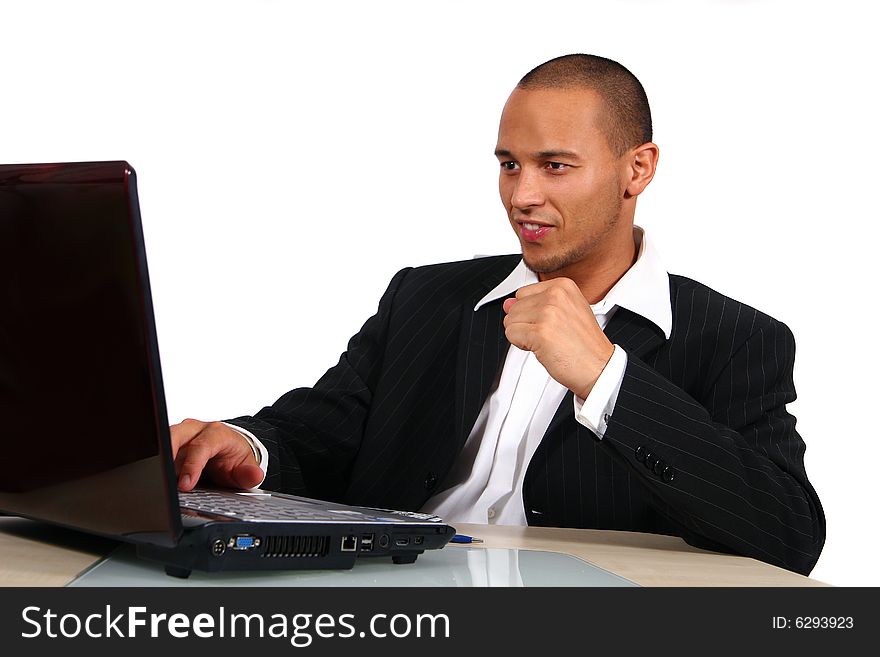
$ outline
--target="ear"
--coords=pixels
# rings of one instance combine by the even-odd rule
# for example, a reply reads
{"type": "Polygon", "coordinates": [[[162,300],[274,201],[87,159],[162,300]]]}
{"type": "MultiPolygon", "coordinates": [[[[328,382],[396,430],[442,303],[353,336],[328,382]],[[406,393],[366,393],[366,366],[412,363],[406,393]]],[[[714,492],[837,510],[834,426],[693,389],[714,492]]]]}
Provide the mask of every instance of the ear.
{"type": "Polygon", "coordinates": [[[627,156],[627,184],[625,192],[626,198],[635,197],[642,193],[653,178],[659,157],[659,148],[656,144],[648,142],[630,151],[627,156]]]}

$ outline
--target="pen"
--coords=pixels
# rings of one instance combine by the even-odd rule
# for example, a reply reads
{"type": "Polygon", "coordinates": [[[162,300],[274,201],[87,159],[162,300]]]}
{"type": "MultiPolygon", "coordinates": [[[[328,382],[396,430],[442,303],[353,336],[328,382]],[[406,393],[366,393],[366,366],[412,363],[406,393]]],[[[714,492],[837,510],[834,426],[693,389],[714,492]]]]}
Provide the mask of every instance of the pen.
{"type": "Polygon", "coordinates": [[[455,543],[483,543],[482,539],[476,538],[467,535],[457,534],[453,536],[450,542],[455,543]]]}

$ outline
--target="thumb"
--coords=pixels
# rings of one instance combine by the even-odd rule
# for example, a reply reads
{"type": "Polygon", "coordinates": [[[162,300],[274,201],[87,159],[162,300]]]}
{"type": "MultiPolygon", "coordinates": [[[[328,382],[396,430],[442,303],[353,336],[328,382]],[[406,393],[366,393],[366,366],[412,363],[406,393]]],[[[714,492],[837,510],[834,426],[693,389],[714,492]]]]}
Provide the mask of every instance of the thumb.
{"type": "Polygon", "coordinates": [[[230,478],[235,487],[242,489],[250,489],[262,483],[264,479],[264,474],[262,470],[259,466],[251,464],[241,464],[234,467],[230,473],[230,478]]]}

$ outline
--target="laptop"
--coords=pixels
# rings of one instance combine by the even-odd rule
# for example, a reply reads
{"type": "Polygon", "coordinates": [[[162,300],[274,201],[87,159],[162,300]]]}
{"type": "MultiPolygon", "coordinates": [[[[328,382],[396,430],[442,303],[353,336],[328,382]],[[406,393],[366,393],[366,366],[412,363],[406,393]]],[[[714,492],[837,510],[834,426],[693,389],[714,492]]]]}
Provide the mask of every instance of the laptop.
{"type": "Polygon", "coordinates": [[[359,558],[390,558],[396,563],[411,563],[427,549],[443,548],[456,531],[436,516],[414,512],[357,507],[266,491],[196,490],[188,494],[177,491],[134,169],[124,161],[112,162],[0,165],[0,451],[0,511],[137,544],[138,556],[163,563],[168,574],[186,578],[193,569],[206,571],[351,568],[359,558]]]}

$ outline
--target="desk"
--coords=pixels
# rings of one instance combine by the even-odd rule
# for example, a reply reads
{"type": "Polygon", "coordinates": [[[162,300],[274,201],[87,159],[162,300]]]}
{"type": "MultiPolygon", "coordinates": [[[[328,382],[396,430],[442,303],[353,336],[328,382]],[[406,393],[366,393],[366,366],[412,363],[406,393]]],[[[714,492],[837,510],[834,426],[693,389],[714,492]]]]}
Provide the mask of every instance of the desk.
{"type": "Polygon", "coordinates": [[[792,587],[829,586],[824,583],[750,558],[714,553],[690,546],[677,537],[607,530],[574,529],[457,524],[456,531],[483,539],[482,547],[491,548],[520,548],[555,551],[577,557],[642,586],[699,586],[792,587]]]}
{"type": "MultiPolygon", "coordinates": [[[[458,524],[456,530],[485,540],[482,544],[473,544],[467,547],[451,544],[446,549],[498,548],[558,552],[576,557],[642,586],[827,586],[821,582],[748,558],[713,553],[694,548],[675,537],[613,531],[458,524]]],[[[116,542],[22,519],[2,517],[0,521],[0,586],[64,586],[99,561],[116,546],[116,542]]]]}

